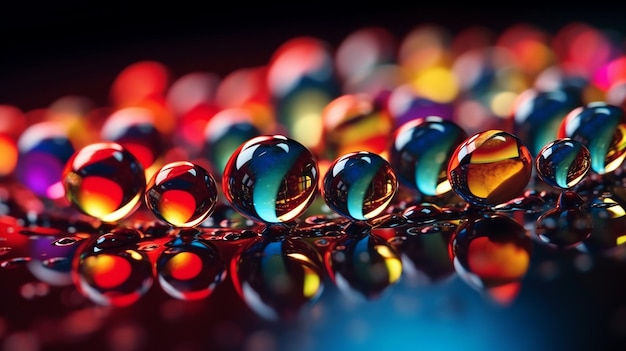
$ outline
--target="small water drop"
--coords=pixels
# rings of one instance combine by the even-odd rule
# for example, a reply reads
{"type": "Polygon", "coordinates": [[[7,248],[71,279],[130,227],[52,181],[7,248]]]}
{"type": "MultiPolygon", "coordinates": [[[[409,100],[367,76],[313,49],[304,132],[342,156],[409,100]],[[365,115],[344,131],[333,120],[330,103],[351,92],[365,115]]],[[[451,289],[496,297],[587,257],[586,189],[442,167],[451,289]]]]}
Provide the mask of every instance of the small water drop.
{"type": "Polygon", "coordinates": [[[6,260],[0,263],[0,267],[3,268],[15,268],[31,261],[31,257],[18,257],[7,260],[6,260]]]}

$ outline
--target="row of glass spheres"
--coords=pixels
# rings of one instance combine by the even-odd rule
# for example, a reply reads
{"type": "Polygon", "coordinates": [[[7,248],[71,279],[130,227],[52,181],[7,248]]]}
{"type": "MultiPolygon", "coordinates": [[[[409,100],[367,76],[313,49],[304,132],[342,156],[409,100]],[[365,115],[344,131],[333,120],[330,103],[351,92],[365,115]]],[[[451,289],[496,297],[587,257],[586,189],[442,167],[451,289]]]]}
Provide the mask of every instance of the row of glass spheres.
{"type": "MultiPolygon", "coordinates": [[[[620,167],[626,155],[623,134],[623,109],[601,102],[595,102],[572,110],[563,120],[555,138],[533,156],[523,140],[511,133],[496,129],[489,129],[469,136],[455,122],[436,116],[419,118],[406,122],[394,134],[387,158],[370,151],[350,152],[334,160],[321,176],[317,160],[309,149],[295,139],[282,135],[263,135],[252,138],[238,147],[230,157],[222,173],[221,186],[227,200],[235,210],[253,221],[268,224],[283,224],[292,222],[311,205],[320,190],[325,203],[337,214],[355,221],[368,221],[383,214],[402,185],[418,199],[424,197],[440,197],[452,191],[471,206],[489,207],[501,204],[520,195],[528,187],[535,166],[538,176],[547,184],[558,189],[572,189],[583,179],[590,169],[599,174],[609,173],[620,167]]],[[[210,172],[194,162],[180,161],[165,164],[146,182],[143,166],[131,153],[118,143],[104,142],[91,144],[77,151],[67,162],[62,177],[66,198],[81,212],[106,222],[117,222],[131,215],[143,201],[157,218],[175,227],[196,227],[213,213],[218,201],[218,185],[210,172]]]]}

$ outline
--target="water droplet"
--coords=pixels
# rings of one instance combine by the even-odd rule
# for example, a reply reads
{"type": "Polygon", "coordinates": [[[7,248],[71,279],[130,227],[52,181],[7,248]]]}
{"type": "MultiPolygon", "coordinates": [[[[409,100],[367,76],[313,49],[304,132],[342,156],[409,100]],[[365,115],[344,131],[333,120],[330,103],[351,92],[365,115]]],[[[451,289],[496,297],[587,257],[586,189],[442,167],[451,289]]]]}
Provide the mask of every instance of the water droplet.
{"type": "Polygon", "coordinates": [[[330,245],[330,241],[326,239],[322,238],[314,241],[314,244],[319,247],[326,247],[330,245]]]}
{"type": "Polygon", "coordinates": [[[15,268],[22,265],[27,263],[30,262],[31,258],[29,257],[16,257],[1,262],[0,265],[1,268],[15,268]]]}

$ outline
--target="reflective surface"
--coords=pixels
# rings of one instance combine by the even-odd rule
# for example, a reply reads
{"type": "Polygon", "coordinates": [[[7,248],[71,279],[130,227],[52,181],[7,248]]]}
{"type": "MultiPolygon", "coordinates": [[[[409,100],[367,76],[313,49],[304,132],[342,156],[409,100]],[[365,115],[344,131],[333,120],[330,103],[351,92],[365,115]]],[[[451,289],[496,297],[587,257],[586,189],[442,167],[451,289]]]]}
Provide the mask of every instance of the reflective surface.
{"type": "MultiPolygon", "coordinates": [[[[145,204],[112,223],[85,214],[63,197],[54,199],[36,195],[14,171],[8,156],[0,183],[0,350],[276,350],[548,350],[621,350],[626,342],[624,264],[625,193],[624,164],[605,174],[591,171],[571,189],[558,189],[533,177],[522,192],[508,194],[499,204],[470,203],[453,192],[431,198],[420,198],[401,188],[381,213],[362,224],[333,212],[319,193],[290,222],[262,222],[246,216],[221,198],[207,219],[194,228],[178,228],[159,220],[145,204]]],[[[195,37],[170,41],[151,50],[147,45],[128,45],[134,36],[150,37],[158,20],[142,9],[138,15],[124,11],[133,27],[112,20],[110,7],[102,6],[92,15],[107,21],[94,27],[86,24],[82,13],[62,22],[52,4],[40,4],[31,17],[9,16],[0,25],[10,33],[31,24],[43,29],[5,38],[2,62],[23,54],[20,63],[0,65],[2,98],[25,108],[22,118],[6,118],[6,108],[0,106],[0,132],[9,151],[27,125],[53,119],[71,127],[63,136],[80,147],[99,140],[105,119],[113,112],[131,106],[150,110],[160,133],[167,135],[158,164],[187,160],[210,169],[210,161],[201,149],[205,130],[219,109],[245,104],[256,126],[269,136],[296,131],[316,142],[323,125],[298,122],[316,120],[328,90],[315,79],[329,82],[331,56],[321,51],[291,51],[297,58],[281,60],[273,75],[267,75],[266,44],[299,32],[280,28],[276,37],[262,29],[280,23],[253,11],[237,11],[237,18],[186,9],[184,16],[176,16],[176,6],[170,6],[163,30],[170,39],[191,25],[195,37]],[[285,89],[305,71],[306,79],[285,102],[278,122],[266,79],[270,76],[285,89]],[[66,59],[78,49],[52,34],[63,24],[82,37],[76,40],[84,50],[76,59],[66,59]],[[123,31],[106,45],[117,46],[107,54],[89,43],[103,33],[123,31]],[[175,84],[187,72],[208,73],[205,80],[175,84]],[[236,73],[221,82],[212,80],[207,68],[236,73]],[[90,105],[83,97],[57,97],[67,91],[91,94],[97,99],[90,105]],[[119,47],[137,50],[138,55],[126,61],[119,47]],[[224,35],[201,36],[202,30],[219,28],[224,35]],[[249,37],[236,34],[245,28],[254,28],[249,37]],[[102,65],[83,62],[87,57],[102,60],[102,65]],[[78,73],[80,84],[74,86],[69,75],[78,73]],[[42,45],[42,40],[54,36],[56,44],[42,45]],[[56,65],[45,62],[44,54],[55,58],[56,65]],[[136,57],[164,60],[134,62],[136,57]],[[238,27],[234,33],[225,28],[225,23],[238,27]],[[30,64],[38,66],[33,72],[23,69],[30,64]]],[[[348,73],[343,64],[341,86],[352,92],[385,90],[383,108],[396,111],[404,120],[435,109],[473,134],[494,128],[510,132],[515,98],[532,85],[547,92],[575,84],[585,102],[605,100],[621,104],[619,84],[624,81],[622,37],[616,30],[609,33],[577,21],[552,33],[528,24],[510,26],[515,8],[498,13],[447,8],[441,16],[456,29],[471,20],[479,24],[500,23],[498,32],[482,26],[452,31],[419,21],[435,19],[422,7],[405,3],[401,7],[413,30],[398,38],[396,62],[389,56],[366,57],[373,51],[363,49],[348,73]],[[413,97],[416,108],[401,109],[402,98],[413,97]],[[401,84],[407,95],[390,92],[401,84]]],[[[312,6],[307,12],[325,35],[358,20],[363,7],[343,11],[335,6],[312,6]]],[[[377,7],[372,20],[400,24],[386,15],[392,4],[377,7]]],[[[571,12],[573,5],[549,18],[550,29],[571,12]]],[[[618,10],[600,20],[602,28],[618,23],[618,10]]],[[[296,13],[287,16],[273,7],[271,12],[298,22],[296,13]]],[[[322,176],[330,163],[318,162],[322,176]]],[[[314,145],[315,153],[325,150],[322,143],[314,145]]]]}

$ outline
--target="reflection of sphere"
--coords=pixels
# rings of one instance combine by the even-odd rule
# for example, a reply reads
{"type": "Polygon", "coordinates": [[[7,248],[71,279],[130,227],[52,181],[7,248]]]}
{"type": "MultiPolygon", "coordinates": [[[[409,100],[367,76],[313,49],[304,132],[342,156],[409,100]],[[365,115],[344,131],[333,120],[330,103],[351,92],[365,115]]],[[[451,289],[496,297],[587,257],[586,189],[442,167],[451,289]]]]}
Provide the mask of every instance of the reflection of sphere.
{"type": "Polygon", "coordinates": [[[147,255],[137,249],[137,242],[142,234],[130,229],[121,229],[116,231],[102,235],[83,249],[76,258],[73,265],[73,279],[79,290],[87,297],[96,303],[103,305],[120,306],[126,306],[135,302],[147,292],[154,282],[152,264],[147,255]]]}
{"type": "Polygon", "coordinates": [[[597,197],[591,200],[591,205],[589,211],[592,221],[591,235],[578,246],[580,250],[594,254],[622,257],[626,250],[626,242],[624,238],[626,234],[626,198],[625,189],[616,186],[612,191],[611,195],[607,197],[597,197]]]}
{"type": "Polygon", "coordinates": [[[591,159],[588,149],[581,143],[572,139],[567,138],[554,140],[545,145],[539,152],[536,159],[536,167],[538,176],[546,183],[558,189],[569,189],[577,185],[585,176],[590,169],[591,159]]]}
{"type": "Polygon", "coordinates": [[[462,198],[471,204],[487,206],[501,204],[523,193],[530,180],[532,173],[533,159],[528,149],[515,135],[499,130],[487,130],[473,135],[464,141],[454,152],[447,169],[448,178],[454,191],[462,198]]]}
{"type": "Polygon", "coordinates": [[[288,320],[295,319],[303,307],[315,303],[323,291],[323,267],[320,255],[313,246],[302,240],[288,239],[271,239],[263,238],[253,242],[238,255],[233,258],[231,269],[233,282],[237,291],[251,309],[264,318],[271,320],[284,319],[288,320]]]}
{"type": "Polygon", "coordinates": [[[375,299],[379,297],[391,286],[398,282],[402,274],[402,265],[400,257],[393,246],[379,236],[369,235],[360,236],[347,235],[345,237],[335,242],[325,257],[327,267],[334,282],[345,294],[368,299],[375,299]]]}
{"type": "Polygon", "coordinates": [[[512,218],[502,215],[495,214],[474,220],[470,218],[461,224],[451,238],[449,248],[455,269],[461,278],[474,288],[480,289],[497,287],[521,280],[529,268],[532,241],[522,226],[512,218]]]}
{"type": "Polygon", "coordinates": [[[202,167],[186,161],[180,161],[167,164],[160,168],[152,177],[148,183],[145,195],[145,202],[149,209],[160,219],[176,227],[193,227],[198,225],[211,215],[216,206],[218,193],[214,178],[202,167]]]}
{"type": "Polygon", "coordinates": [[[82,212],[105,222],[115,222],[133,213],[140,206],[146,183],[144,169],[137,159],[128,151],[120,145],[115,143],[104,142],[87,145],[78,151],[69,159],[63,172],[62,178],[68,200],[73,205],[82,212]]]}
{"type": "Polygon", "coordinates": [[[324,177],[322,192],[324,200],[330,208],[342,216],[355,220],[368,220],[379,216],[388,206],[398,189],[398,183],[394,172],[389,163],[379,155],[364,151],[349,153],[335,160],[329,167],[324,177]]]}
{"type": "Polygon", "coordinates": [[[536,224],[536,234],[541,241],[549,246],[560,248],[568,248],[573,247],[579,244],[590,236],[592,229],[592,217],[586,210],[581,208],[584,201],[578,194],[572,191],[565,191],[560,194],[556,207],[549,209],[538,217],[536,224]]]}
{"type": "Polygon", "coordinates": [[[317,193],[319,171],[316,161],[311,153],[305,146],[294,140],[281,135],[255,137],[241,145],[232,155],[224,170],[222,185],[225,197],[236,210],[245,216],[257,221],[268,223],[281,223],[291,221],[304,212],[312,203],[317,193]]]}
{"type": "Polygon", "coordinates": [[[435,221],[434,223],[415,227],[409,227],[400,232],[390,241],[400,254],[402,261],[402,267],[403,275],[413,280],[420,281],[424,281],[428,283],[438,283],[444,281],[454,274],[454,268],[448,254],[448,246],[454,227],[452,226],[439,225],[435,221]]]}
{"type": "Polygon", "coordinates": [[[590,152],[591,160],[591,169],[598,174],[605,174],[615,171],[623,162],[626,157],[626,121],[624,111],[621,107],[607,104],[603,102],[593,102],[583,106],[578,107],[570,112],[562,121],[557,134],[557,138],[571,138],[585,145],[590,152]]]}
{"type": "Polygon", "coordinates": [[[404,124],[395,132],[390,152],[390,162],[401,183],[428,196],[435,196],[444,194],[451,190],[450,184],[447,178],[447,167],[453,152],[468,136],[463,129],[453,122],[433,116],[411,120],[404,124]]]}
{"type": "Polygon", "coordinates": [[[213,245],[196,240],[186,242],[180,239],[176,239],[166,245],[167,247],[158,258],[156,268],[160,285],[166,293],[175,298],[183,300],[192,300],[205,298],[211,294],[215,288],[225,277],[225,264],[221,261],[219,253],[213,245]]]}

